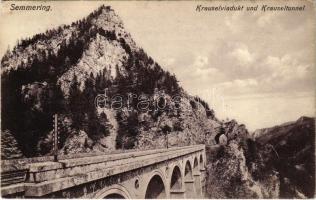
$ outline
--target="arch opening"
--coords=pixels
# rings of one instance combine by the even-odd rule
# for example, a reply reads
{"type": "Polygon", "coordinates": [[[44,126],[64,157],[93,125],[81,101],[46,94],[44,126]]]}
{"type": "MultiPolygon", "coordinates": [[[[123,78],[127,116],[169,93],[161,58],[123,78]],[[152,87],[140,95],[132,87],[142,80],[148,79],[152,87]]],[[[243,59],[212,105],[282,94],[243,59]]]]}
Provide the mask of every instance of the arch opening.
{"type": "Polygon", "coordinates": [[[159,175],[154,175],[149,182],[147,187],[145,195],[145,199],[165,199],[166,197],[166,193],[165,186],[162,179],[159,175]]]}
{"type": "Polygon", "coordinates": [[[198,172],[198,161],[196,157],[195,157],[193,166],[193,170],[194,172],[198,172]]]}
{"type": "Polygon", "coordinates": [[[111,193],[113,194],[110,194],[104,197],[104,199],[124,199],[126,198],[122,195],[115,193],[111,193]]]}
{"type": "Polygon", "coordinates": [[[185,176],[184,174],[185,180],[191,180],[193,178],[192,173],[192,169],[191,165],[189,161],[187,161],[185,167],[185,176]]]}
{"type": "Polygon", "coordinates": [[[123,186],[116,184],[112,186],[110,187],[112,188],[104,188],[97,193],[93,198],[98,199],[130,199],[131,197],[128,191],[123,186]]]}
{"type": "Polygon", "coordinates": [[[171,181],[171,183],[170,188],[173,189],[181,189],[182,187],[182,180],[180,168],[177,166],[175,166],[172,172],[171,181]]]}

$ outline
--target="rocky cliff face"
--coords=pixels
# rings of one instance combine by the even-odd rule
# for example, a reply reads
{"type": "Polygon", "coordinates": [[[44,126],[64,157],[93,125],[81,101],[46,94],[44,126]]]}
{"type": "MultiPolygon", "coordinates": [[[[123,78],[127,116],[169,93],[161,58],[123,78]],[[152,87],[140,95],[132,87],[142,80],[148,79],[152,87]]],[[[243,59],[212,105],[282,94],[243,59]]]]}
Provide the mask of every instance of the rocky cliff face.
{"type": "Polygon", "coordinates": [[[279,198],[279,190],[280,184],[277,172],[273,171],[260,171],[260,169],[254,168],[262,173],[262,177],[259,178],[255,175],[253,166],[254,167],[263,163],[259,160],[250,160],[248,156],[248,146],[246,142],[239,142],[235,140],[231,140],[226,146],[214,147],[208,149],[208,159],[209,157],[207,168],[207,197],[210,198],[279,198]]]}
{"type": "Polygon", "coordinates": [[[255,139],[250,138],[236,139],[230,140],[226,146],[208,148],[209,158],[207,186],[209,198],[312,198],[315,193],[315,155],[314,151],[315,147],[315,122],[314,118],[302,117],[294,122],[290,122],[270,128],[259,130],[255,132],[257,136],[255,139]]]}

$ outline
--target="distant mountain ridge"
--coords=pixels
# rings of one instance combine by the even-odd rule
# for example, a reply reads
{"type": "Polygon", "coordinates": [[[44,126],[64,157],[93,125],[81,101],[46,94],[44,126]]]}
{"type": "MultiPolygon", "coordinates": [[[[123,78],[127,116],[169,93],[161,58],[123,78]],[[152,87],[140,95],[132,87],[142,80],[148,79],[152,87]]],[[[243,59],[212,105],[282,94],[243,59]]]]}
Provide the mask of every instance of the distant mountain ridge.
{"type": "Polygon", "coordinates": [[[266,142],[273,140],[271,139],[277,138],[282,136],[295,127],[301,125],[306,125],[309,127],[315,119],[310,117],[303,116],[301,117],[295,121],[290,122],[286,122],[282,124],[267,128],[258,129],[254,131],[253,136],[255,140],[261,143],[268,143],[266,142]],[[271,134],[272,132],[278,134],[271,134]]]}
{"type": "Polygon", "coordinates": [[[272,166],[280,173],[280,197],[287,198],[294,198],[292,197],[301,198],[312,198],[315,193],[315,118],[302,116],[298,120],[269,128],[257,131],[257,136],[254,140],[261,145],[272,147],[273,153],[267,158],[272,166]]]}

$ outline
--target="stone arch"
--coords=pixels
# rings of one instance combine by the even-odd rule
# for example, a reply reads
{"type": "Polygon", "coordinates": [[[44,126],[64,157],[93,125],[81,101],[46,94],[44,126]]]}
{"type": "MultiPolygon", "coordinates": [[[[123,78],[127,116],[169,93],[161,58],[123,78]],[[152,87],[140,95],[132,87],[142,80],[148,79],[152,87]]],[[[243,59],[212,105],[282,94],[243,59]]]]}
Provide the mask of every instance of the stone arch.
{"type": "Polygon", "coordinates": [[[197,157],[195,157],[193,163],[193,173],[197,173],[199,170],[199,165],[197,157]]]}
{"type": "Polygon", "coordinates": [[[167,198],[167,194],[165,181],[164,180],[161,175],[157,172],[152,175],[152,176],[149,180],[145,193],[145,199],[163,199],[167,198]]]}
{"type": "Polygon", "coordinates": [[[179,166],[175,165],[172,171],[171,175],[170,188],[174,190],[175,189],[181,189],[182,187],[182,176],[181,171],[179,166]]]}
{"type": "Polygon", "coordinates": [[[201,182],[201,173],[199,167],[198,155],[194,157],[193,166],[194,185],[195,190],[196,194],[196,198],[200,198],[202,193],[201,182]]]}
{"type": "Polygon", "coordinates": [[[104,198],[107,199],[125,199],[125,197],[119,194],[115,193],[112,193],[108,195],[104,198]]]}
{"type": "Polygon", "coordinates": [[[189,160],[187,160],[185,164],[184,174],[185,180],[189,180],[193,179],[193,174],[191,164],[189,160]]]}
{"type": "Polygon", "coordinates": [[[98,192],[95,196],[96,199],[131,199],[131,197],[127,189],[120,185],[116,184],[117,185],[114,185],[109,188],[105,188],[98,192]]]}
{"type": "Polygon", "coordinates": [[[194,183],[194,179],[192,167],[192,163],[191,161],[192,159],[185,161],[184,172],[184,176],[185,188],[185,192],[186,198],[192,199],[196,197],[195,187],[194,183]]]}

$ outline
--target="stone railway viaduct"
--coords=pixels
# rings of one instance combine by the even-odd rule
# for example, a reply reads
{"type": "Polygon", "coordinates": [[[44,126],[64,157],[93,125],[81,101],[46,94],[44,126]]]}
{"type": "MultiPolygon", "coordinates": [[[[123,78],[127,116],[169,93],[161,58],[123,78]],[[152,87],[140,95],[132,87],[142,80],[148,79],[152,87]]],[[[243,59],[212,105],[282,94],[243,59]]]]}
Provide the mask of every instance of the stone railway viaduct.
{"type": "MultiPolygon", "coordinates": [[[[60,160],[59,162],[46,161],[30,163],[25,166],[25,174],[22,182],[7,185],[1,187],[2,197],[46,198],[121,198],[126,198],[141,199],[148,198],[152,199],[157,198],[203,198],[205,189],[205,172],[206,158],[204,145],[195,145],[193,146],[179,147],[113,154],[60,160]]],[[[2,168],[2,175],[6,180],[11,175],[19,171],[12,167],[2,168]]]]}

